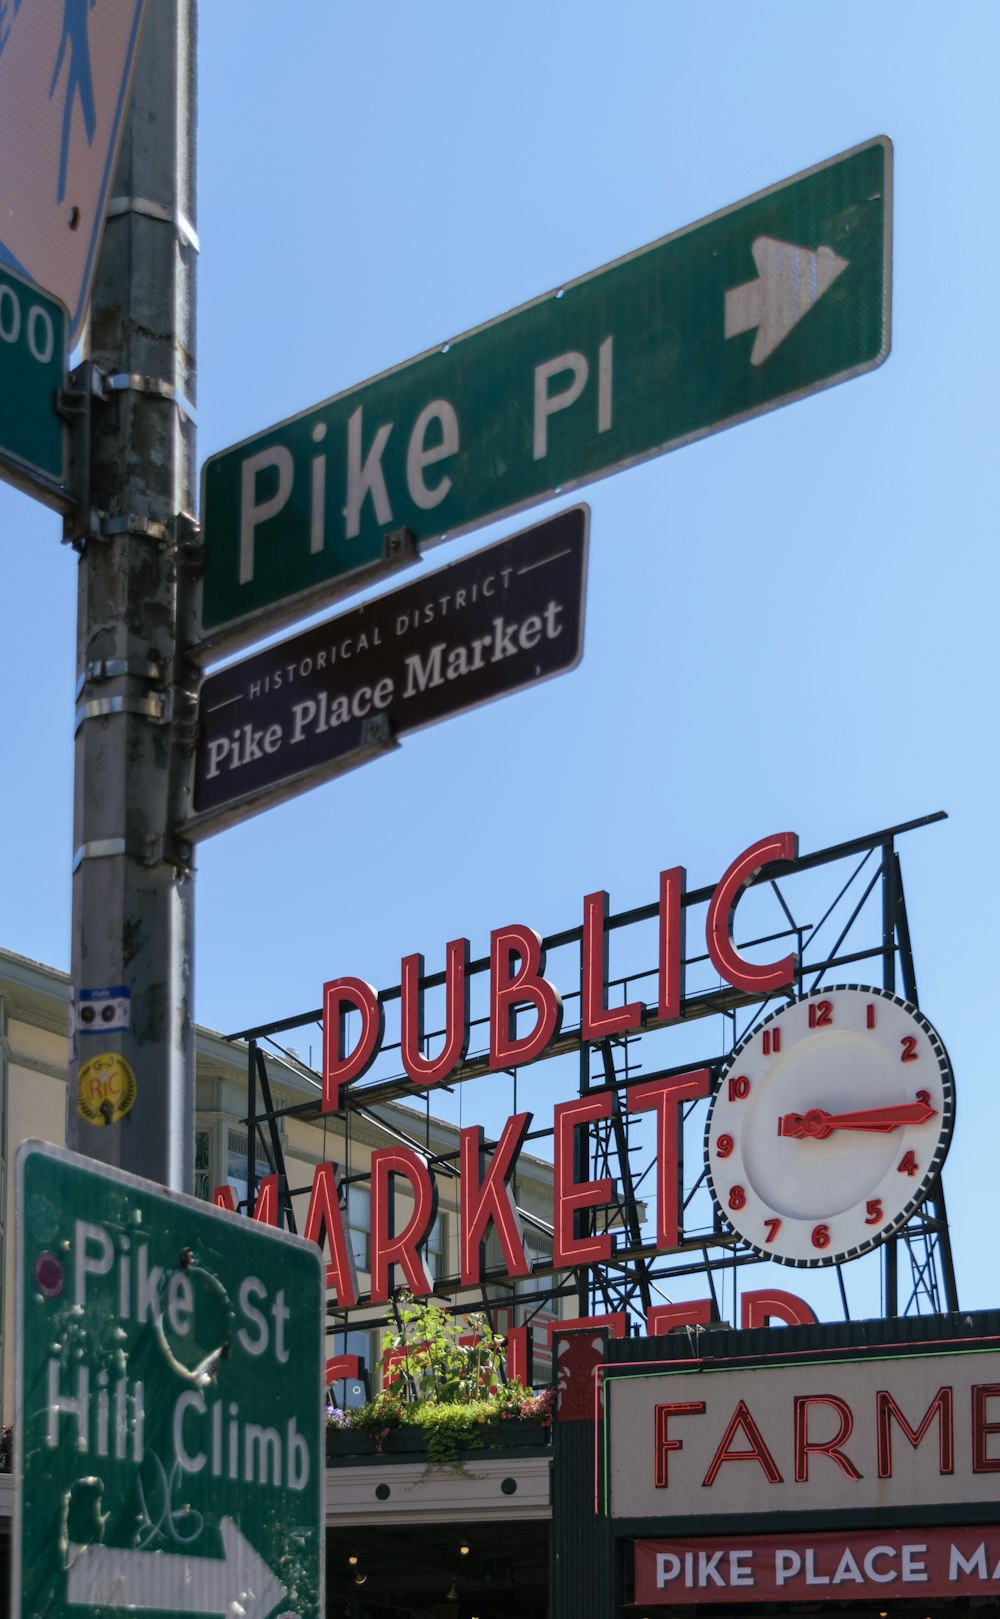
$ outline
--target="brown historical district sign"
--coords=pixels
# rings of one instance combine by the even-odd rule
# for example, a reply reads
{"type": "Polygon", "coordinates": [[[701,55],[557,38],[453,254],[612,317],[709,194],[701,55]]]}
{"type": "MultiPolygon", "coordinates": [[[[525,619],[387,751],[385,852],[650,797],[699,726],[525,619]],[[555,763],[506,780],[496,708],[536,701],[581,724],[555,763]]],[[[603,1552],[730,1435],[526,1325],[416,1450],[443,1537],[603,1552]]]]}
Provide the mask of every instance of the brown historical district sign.
{"type": "Polygon", "coordinates": [[[191,816],[184,830],[190,837],[206,834],[300,792],[367,759],[401,735],[573,668],[582,654],[589,507],[581,505],[230,666],[204,680],[199,703],[199,740],[194,767],[191,816]]]}

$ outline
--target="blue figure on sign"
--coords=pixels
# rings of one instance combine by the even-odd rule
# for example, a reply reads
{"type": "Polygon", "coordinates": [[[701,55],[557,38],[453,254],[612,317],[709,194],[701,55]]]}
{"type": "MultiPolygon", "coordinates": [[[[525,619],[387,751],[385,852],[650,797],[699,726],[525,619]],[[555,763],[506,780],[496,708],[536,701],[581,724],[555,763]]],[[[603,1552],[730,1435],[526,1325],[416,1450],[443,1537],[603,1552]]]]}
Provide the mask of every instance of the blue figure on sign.
{"type": "Polygon", "coordinates": [[[92,145],[96,127],[96,117],[88,31],[88,11],[94,8],[97,0],[64,0],[63,29],[49,93],[49,100],[54,95],[68,47],[70,52],[67,76],[57,201],[63,202],[65,195],[74,99],[79,96],[88,145],[92,145]]]}

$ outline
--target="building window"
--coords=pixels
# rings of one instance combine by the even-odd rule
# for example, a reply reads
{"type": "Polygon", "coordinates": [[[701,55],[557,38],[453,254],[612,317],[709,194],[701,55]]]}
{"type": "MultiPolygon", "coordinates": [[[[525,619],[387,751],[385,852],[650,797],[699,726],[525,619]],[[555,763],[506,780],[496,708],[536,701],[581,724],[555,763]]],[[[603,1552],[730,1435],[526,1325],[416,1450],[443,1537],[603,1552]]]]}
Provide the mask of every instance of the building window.
{"type": "Polygon", "coordinates": [[[213,1188],[211,1184],[211,1131],[198,1129],[195,1133],[195,1167],[194,1187],[196,1197],[211,1202],[213,1188]]]}
{"type": "MultiPolygon", "coordinates": [[[[241,1212],[252,1213],[247,1209],[248,1185],[248,1145],[246,1132],[228,1128],[226,1181],[232,1188],[241,1212]]],[[[256,1146],[256,1179],[258,1190],[260,1179],[274,1172],[270,1156],[263,1143],[258,1140],[256,1146]]]]}
{"type": "Polygon", "coordinates": [[[359,1361],[359,1377],[349,1379],[341,1379],[330,1385],[329,1392],[331,1403],[343,1409],[353,1409],[365,1404],[369,1396],[372,1345],[373,1335],[371,1331],[354,1330],[335,1332],[328,1340],[328,1351],[331,1356],[349,1354],[357,1356],[359,1361]]]}
{"type": "Polygon", "coordinates": [[[427,1267],[431,1280],[436,1283],[448,1275],[446,1231],[445,1217],[439,1212],[430,1230],[424,1248],[427,1267]]]}
{"type": "Polygon", "coordinates": [[[346,1187],[348,1234],[356,1269],[370,1274],[371,1264],[371,1194],[369,1189],[353,1184],[346,1187]]]}

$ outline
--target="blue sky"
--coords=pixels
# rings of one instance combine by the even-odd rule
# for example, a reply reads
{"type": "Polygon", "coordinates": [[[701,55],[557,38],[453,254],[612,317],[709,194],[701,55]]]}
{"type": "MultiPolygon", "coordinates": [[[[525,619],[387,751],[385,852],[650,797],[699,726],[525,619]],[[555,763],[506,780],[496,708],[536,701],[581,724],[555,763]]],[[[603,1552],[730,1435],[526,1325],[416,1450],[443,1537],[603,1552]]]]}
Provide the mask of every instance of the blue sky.
{"type": "MultiPolygon", "coordinates": [[[[1000,11],[987,0],[751,8],[691,0],[488,5],[300,2],[283,10],[252,0],[233,7],[201,5],[199,454],[202,458],[566,281],[880,133],[895,147],[893,351],[878,371],[594,485],[584,661],[574,673],[408,738],[396,754],[207,841],[199,852],[196,995],[198,1020],[225,1031],[318,1006],[324,980],[346,972],[389,986],[412,949],[441,965],[446,940],[464,933],[483,955],[492,928],[517,919],[545,934],[578,924],[583,894],[604,886],[616,911],[654,900],[659,869],[683,863],[693,887],[714,881],[740,849],[771,831],[795,830],[804,852],[943,808],[950,819],[905,839],[902,854],[922,1007],[945,1039],[957,1076],[959,1125],[944,1178],[964,1307],[996,1303],[985,1224],[995,1172],[992,971],[996,911],[995,614],[997,332],[991,282],[998,254],[995,168],[1000,11]]],[[[52,513],[6,487],[0,490],[5,875],[0,900],[3,945],[65,969],[69,962],[75,564],[52,513]]],[[[423,567],[438,567],[519,526],[517,518],[436,549],[423,567]]]]}

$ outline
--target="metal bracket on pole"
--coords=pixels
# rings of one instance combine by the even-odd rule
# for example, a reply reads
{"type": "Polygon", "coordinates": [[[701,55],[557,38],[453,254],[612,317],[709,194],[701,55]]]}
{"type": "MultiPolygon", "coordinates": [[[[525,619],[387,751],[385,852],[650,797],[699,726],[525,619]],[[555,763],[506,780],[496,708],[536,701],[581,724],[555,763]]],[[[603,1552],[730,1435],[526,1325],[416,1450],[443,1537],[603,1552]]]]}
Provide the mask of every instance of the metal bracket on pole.
{"type": "Polygon", "coordinates": [[[201,524],[188,512],[181,512],[173,519],[174,539],[178,563],[194,576],[200,576],[204,569],[205,549],[201,536],[201,524]]]}
{"type": "Polygon", "coordinates": [[[84,861],[127,855],[136,860],[143,866],[152,867],[160,864],[163,858],[163,838],[159,835],[150,834],[136,844],[120,837],[92,841],[79,846],[74,853],[71,872],[76,872],[84,861]]]}
{"type": "Polygon", "coordinates": [[[142,197],[119,196],[110,199],[106,211],[106,217],[111,218],[131,213],[165,222],[174,226],[183,245],[191,247],[195,252],[200,252],[200,242],[193,224],[181,210],[169,208],[162,204],[142,197]]]}
{"type": "Polygon", "coordinates": [[[134,373],[121,372],[101,377],[105,398],[112,393],[129,390],[151,397],[160,397],[176,404],[181,413],[193,422],[197,423],[197,414],[194,406],[174,383],[167,379],[134,373]]]}
{"type": "Polygon", "coordinates": [[[68,483],[74,498],[74,508],[64,515],[62,542],[82,551],[87,539],[99,532],[100,514],[92,509],[91,484],[92,407],[93,399],[103,397],[100,370],[86,360],[69,374],[69,386],[58,391],[55,402],[57,412],[67,421],[69,429],[69,450],[68,483]]]}
{"type": "Polygon", "coordinates": [[[130,536],[145,537],[165,547],[171,542],[172,532],[170,524],[132,513],[125,513],[114,516],[101,515],[98,537],[107,539],[126,534],[130,536]]]}

